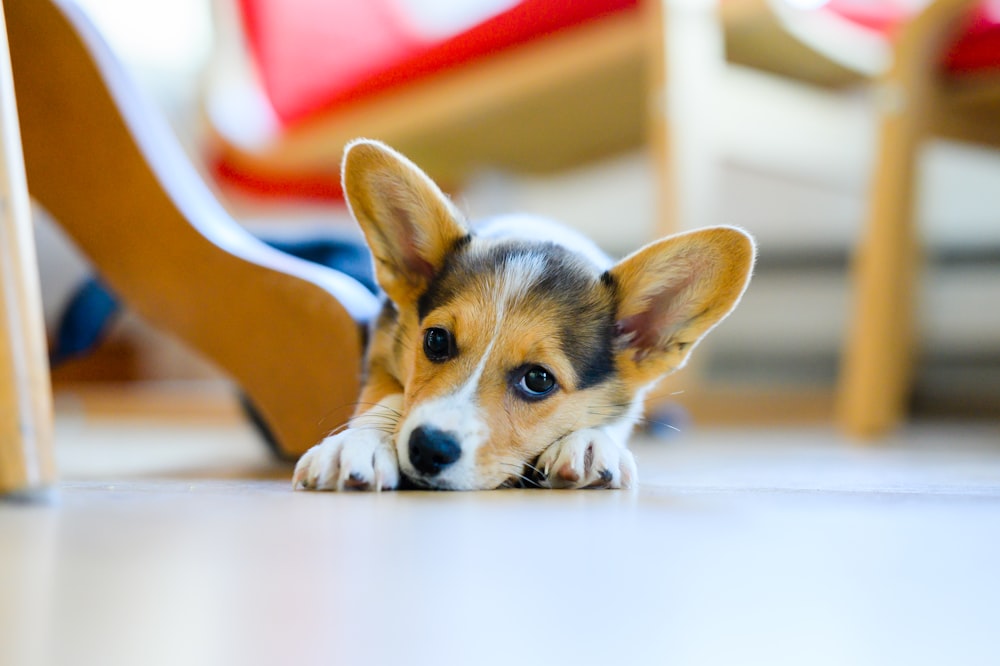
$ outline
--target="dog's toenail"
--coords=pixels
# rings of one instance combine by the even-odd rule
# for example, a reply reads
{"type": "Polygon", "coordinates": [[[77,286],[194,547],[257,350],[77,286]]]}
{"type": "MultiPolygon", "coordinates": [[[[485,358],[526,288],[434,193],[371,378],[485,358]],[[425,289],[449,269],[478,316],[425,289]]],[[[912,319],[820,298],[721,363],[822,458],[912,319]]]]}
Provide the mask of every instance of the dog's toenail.
{"type": "Polygon", "coordinates": [[[348,477],[345,483],[345,488],[361,490],[367,489],[369,485],[368,481],[360,474],[356,472],[352,472],[348,477]]]}

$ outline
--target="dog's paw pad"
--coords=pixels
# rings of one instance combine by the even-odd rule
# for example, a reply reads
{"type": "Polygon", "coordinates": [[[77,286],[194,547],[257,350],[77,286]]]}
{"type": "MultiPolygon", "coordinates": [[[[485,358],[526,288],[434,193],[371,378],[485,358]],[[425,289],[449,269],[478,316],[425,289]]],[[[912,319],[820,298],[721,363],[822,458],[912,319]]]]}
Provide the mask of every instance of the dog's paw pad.
{"type": "Polygon", "coordinates": [[[556,476],[562,481],[568,484],[572,484],[578,482],[580,478],[580,474],[569,461],[560,467],[556,476]]]}
{"type": "Polygon", "coordinates": [[[614,473],[609,469],[605,468],[598,471],[596,481],[586,488],[594,488],[598,489],[603,488],[610,488],[614,482],[614,473]]]}
{"type": "Polygon", "coordinates": [[[399,481],[398,463],[391,442],[391,437],[382,431],[366,429],[349,429],[328,438],[305,453],[297,464],[293,477],[293,488],[309,490],[332,490],[343,491],[390,490],[395,488],[399,481]]]}
{"type": "Polygon", "coordinates": [[[632,486],[636,477],[634,458],[629,450],[619,444],[601,430],[587,429],[570,434],[556,442],[540,456],[537,465],[541,475],[540,485],[552,488],[625,488],[632,486]]]}

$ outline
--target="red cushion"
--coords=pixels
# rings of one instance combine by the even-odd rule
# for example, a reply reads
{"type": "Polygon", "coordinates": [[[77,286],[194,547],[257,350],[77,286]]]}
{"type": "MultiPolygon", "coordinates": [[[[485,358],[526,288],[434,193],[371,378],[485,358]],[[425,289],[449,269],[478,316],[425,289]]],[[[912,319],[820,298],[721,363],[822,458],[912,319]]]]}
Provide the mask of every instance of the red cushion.
{"type": "Polygon", "coordinates": [[[267,94],[280,120],[288,125],[323,109],[345,103],[511,46],[618,11],[637,8],[639,0],[526,0],[456,36],[434,39],[420,33],[392,0],[240,0],[251,53],[255,60],[267,94]]]}
{"type": "MultiPolygon", "coordinates": [[[[949,49],[943,58],[943,66],[947,71],[958,74],[1000,68],[1000,0],[984,0],[970,15],[963,33],[949,49]]],[[[846,19],[890,36],[912,13],[911,4],[903,0],[829,0],[824,6],[824,10],[833,12],[846,19]]]]}
{"type": "Polygon", "coordinates": [[[888,34],[909,17],[911,12],[906,5],[897,0],[830,0],[825,4],[824,9],[860,25],[888,34]]]}
{"type": "Polygon", "coordinates": [[[969,18],[969,24],[964,34],[952,47],[946,55],[944,63],[947,70],[956,73],[964,73],[996,69],[1000,69],[1000,0],[985,0],[969,18]]]}

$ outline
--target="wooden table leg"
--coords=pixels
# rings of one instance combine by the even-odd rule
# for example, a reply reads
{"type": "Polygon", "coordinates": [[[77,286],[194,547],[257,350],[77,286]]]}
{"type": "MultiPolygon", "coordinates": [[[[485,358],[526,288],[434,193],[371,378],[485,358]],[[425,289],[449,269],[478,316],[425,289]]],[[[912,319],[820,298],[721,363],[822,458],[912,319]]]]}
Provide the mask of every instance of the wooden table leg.
{"type": "Polygon", "coordinates": [[[0,288],[0,428],[0,494],[35,490],[52,483],[55,477],[52,447],[51,393],[45,348],[37,267],[11,71],[6,29],[0,6],[0,149],[0,288]]]}

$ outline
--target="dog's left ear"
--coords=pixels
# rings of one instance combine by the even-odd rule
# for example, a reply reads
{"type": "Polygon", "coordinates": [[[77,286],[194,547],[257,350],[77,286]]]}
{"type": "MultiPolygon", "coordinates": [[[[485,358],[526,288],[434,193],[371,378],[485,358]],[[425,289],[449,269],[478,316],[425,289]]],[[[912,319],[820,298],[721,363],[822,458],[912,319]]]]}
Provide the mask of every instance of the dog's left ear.
{"type": "Polygon", "coordinates": [[[417,299],[443,265],[447,255],[469,233],[457,212],[448,199],[426,174],[404,156],[379,141],[359,139],[346,146],[342,168],[343,188],[349,208],[362,229],[374,257],[376,277],[380,285],[397,305],[405,305],[417,299]]]}
{"type": "Polygon", "coordinates": [[[735,308],[748,284],[755,257],[755,246],[750,236],[741,230],[729,227],[715,227],[672,236],[650,244],[624,259],[609,271],[618,296],[616,332],[622,370],[634,372],[638,381],[650,381],[683,366],[694,346],[717,324],[735,308]]]}

